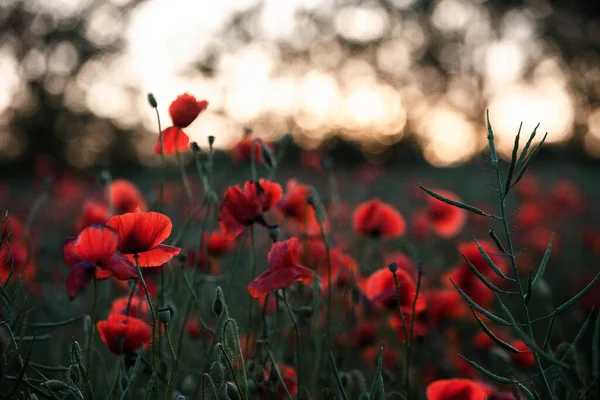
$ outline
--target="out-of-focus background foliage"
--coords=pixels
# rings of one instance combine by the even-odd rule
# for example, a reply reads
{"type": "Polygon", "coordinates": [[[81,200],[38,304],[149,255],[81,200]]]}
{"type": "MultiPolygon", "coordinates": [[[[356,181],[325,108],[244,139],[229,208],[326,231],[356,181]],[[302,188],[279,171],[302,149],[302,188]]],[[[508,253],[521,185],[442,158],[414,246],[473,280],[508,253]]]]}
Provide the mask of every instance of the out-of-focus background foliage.
{"type": "Polygon", "coordinates": [[[134,162],[155,166],[159,158],[151,154],[157,133],[155,117],[146,100],[147,91],[155,93],[163,120],[168,120],[168,103],[184,90],[210,101],[208,110],[187,130],[192,139],[204,144],[208,135],[217,136],[216,147],[226,148],[242,136],[244,126],[251,126],[261,137],[274,138],[291,131],[301,148],[315,148],[335,136],[357,144],[366,157],[383,161],[390,156],[389,145],[418,147],[425,160],[439,167],[459,164],[471,159],[486,146],[484,114],[489,107],[501,151],[506,156],[521,120],[527,133],[539,122],[541,132],[549,131],[548,141],[579,157],[600,157],[600,9],[591,1],[528,0],[524,1],[413,0],[346,1],[311,0],[109,0],[0,0],[0,160],[4,174],[19,165],[29,165],[36,155],[48,153],[74,168],[134,162]]]}

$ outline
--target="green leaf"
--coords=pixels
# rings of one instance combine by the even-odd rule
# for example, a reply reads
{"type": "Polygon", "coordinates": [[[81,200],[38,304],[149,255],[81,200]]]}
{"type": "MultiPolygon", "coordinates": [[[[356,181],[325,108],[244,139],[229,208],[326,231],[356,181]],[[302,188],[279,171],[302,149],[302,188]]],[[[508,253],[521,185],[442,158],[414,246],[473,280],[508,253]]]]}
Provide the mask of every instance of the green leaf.
{"type": "Polygon", "coordinates": [[[497,337],[485,324],[477,314],[473,308],[470,308],[479,325],[486,335],[502,348],[508,351],[515,353],[522,353],[519,350],[497,337]]]}
{"type": "Polygon", "coordinates": [[[530,136],[525,146],[520,154],[519,158],[516,164],[517,169],[520,166],[527,155],[530,146],[537,133],[537,130],[540,124],[538,123],[535,127],[530,136]]]}
{"type": "Polygon", "coordinates": [[[502,253],[507,254],[507,253],[501,241],[493,229],[490,229],[488,233],[490,237],[495,243],[498,248],[502,253]]]}
{"type": "Polygon", "coordinates": [[[337,385],[342,397],[344,400],[348,400],[348,397],[345,391],[345,389],[341,381],[339,372],[332,352],[328,341],[325,338],[325,342],[327,347],[329,358],[333,371],[335,375],[337,385]]]}
{"type": "Polygon", "coordinates": [[[600,278],[600,273],[598,273],[592,281],[582,290],[576,295],[566,302],[564,303],[553,312],[557,314],[565,310],[571,306],[592,289],[592,288],[600,278]]]}
{"type": "Polygon", "coordinates": [[[493,321],[501,325],[506,326],[512,326],[514,325],[497,316],[488,311],[476,303],[463,291],[459,288],[451,278],[449,279],[453,285],[466,302],[473,308],[493,321]]]}
{"type": "Polygon", "coordinates": [[[489,146],[490,154],[490,158],[493,164],[497,164],[498,162],[498,158],[495,146],[494,140],[494,136],[490,121],[489,114],[489,108],[486,113],[487,117],[487,121],[488,137],[487,135],[489,146]]]}
{"type": "Polygon", "coordinates": [[[528,305],[531,299],[532,293],[532,285],[533,279],[532,275],[532,271],[530,268],[529,272],[527,285],[527,289],[525,294],[524,297],[525,304],[528,305]]]}
{"type": "Polygon", "coordinates": [[[502,293],[509,294],[514,292],[512,292],[506,291],[501,289],[494,285],[482,274],[477,269],[468,259],[463,253],[463,258],[464,258],[468,265],[474,273],[482,282],[485,285],[491,290],[498,293],[502,293]]]}
{"type": "Polygon", "coordinates": [[[563,356],[560,361],[564,361],[566,360],[568,355],[575,349],[575,347],[579,342],[582,338],[586,331],[594,311],[594,307],[592,309],[588,316],[582,325],[580,329],[575,338],[563,356]]]}
{"type": "Polygon", "coordinates": [[[553,232],[551,238],[544,255],[532,283],[532,288],[535,288],[537,283],[539,280],[544,274],[551,254],[553,237],[554,237],[554,233],[553,232]]]}
{"type": "Polygon", "coordinates": [[[551,338],[553,331],[556,315],[557,314],[552,314],[549,324],[547,328],[546,334],[542,347],[543,350],[547,350],[549,346],[551,338]]]}
{"type": "Polygon", "coordinates": [[[547,137],[547,133],[546,133],[538,145],[533,149],[531,153],[525,160],[523,164],[523,165],[519,171],[516,179],[512,186],[516,185],[521,179],[523,176],[528,167],[530,162],[531,162],[545,142],[545,141],[547,137]]]}
{"type": "Polygon", "coordinates": [[[120,400],[126,400],[129,392],[133,386],[135,382],[141,361],[142,357],[143,347],[140,347],[131,375],[128,380],[127,385],[120,398],[120,400]]]}
{"type": "MultiPolygon", "coordinates": [[[[385,400],[385,392],[384,388],[382,372],[383,364],[383,343],[381,343],[380,348],[379,354],[377,360],[377,369],[371,389],[369,396],[369,400],[376,400],[375,394],[379,393],[380,395],[379,400],[385,400]]],[[[409,387],[405,389],[410,390],[409,387]]]]}
{"type": "Polygon", "coordinates": [[[499,383],[512,384],[516,384],[517,382],[515,380],[500,376],[493,373],[483,367],[459,354],[457,354],[458,357],[465,361],[484,375],[489,378],[499,383]]]}
{"type": "Polygon", "coordinates": [[[460,202],[446,198],[431,190],[419,184],[420,188],[433,197],[447,204],[460,208],[464,209],[476,214],[484,216],[489,216],[491,215],[473,206],[460,202]]]}
{"type": "Polygon", "coordinates": [[[511,163],[510,163],[505,184],[504,195],[506,195],[509,191],[516,166],[517,162],[517,155],[519,147],[520,135],[523,123],[521,121],[517,135],[516,135],[513,147],[511,159],[511,163]]]}
{"type": "Polygon", "coordinates": [[[487,265],[500,277],[507,280],[512,280],[512,278],[507,277],[501,269],[497,266],[495,264],[488,254],[487,253],[480,244],[475,236],[473,236],[474,239],[479,251],[487,265]]]}

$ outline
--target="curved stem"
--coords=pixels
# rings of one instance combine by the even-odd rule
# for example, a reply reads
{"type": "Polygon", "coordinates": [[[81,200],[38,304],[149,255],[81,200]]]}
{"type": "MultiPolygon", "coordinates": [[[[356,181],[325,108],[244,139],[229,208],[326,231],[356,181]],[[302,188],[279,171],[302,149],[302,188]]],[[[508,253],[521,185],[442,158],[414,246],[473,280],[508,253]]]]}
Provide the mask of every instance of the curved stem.
{"type": "MultiPolygon", "coordinates": [[[[152,368],[153,372],[158,372],[157,363],[156,350],[157,352],[156,343],[156,315],[154,307],[151,300],[150,295],[139,264],[139,257],[136,253],[134,256],[135,261],[135,265],[138,273],[140,282],[142,283],[150,311],[151,315],[152,329],[151,343],[152,347],[152,368]]],[[[156,389],[156,394],[157,400],[159,397],[159,389],[158,383],[155,385],[156,389]]]]}
{"type": "Polygon", "coordinates": [[[169,400],[172,396],[172,391],[173,383],[175,375],[175,366],[176,360],[174,350],[170,336],[168,327],[169,326],[165,325],[165,334],[170,353],[171,357],[171,370],[166,392],[165,395],[165,400],[169,400]]]}

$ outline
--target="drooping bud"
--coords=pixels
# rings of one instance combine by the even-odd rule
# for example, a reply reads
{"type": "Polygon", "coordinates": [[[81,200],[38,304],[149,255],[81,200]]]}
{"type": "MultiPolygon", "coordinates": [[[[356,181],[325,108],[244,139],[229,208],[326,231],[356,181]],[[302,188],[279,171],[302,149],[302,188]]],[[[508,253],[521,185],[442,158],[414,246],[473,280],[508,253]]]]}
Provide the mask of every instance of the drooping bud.
{"type": "Polygon", "coordinates": [[[196,153],[200,153],[201,151],[201,150],[197,142],[194,141],[190,143],[190,147],[193,152],[196,153]]]}
{"type": "Polygon", "coordinates": [[[157,101],[152,92],[147,94],[147,98],[149,105],[153,108],[157,108],[157,101]]]}

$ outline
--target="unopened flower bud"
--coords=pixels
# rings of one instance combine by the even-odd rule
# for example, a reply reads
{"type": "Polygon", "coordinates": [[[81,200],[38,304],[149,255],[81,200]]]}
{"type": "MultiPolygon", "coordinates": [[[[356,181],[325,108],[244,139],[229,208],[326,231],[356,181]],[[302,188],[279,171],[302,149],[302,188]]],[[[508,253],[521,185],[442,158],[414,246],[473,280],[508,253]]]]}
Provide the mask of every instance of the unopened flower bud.
{"type": "Polygon", "coordinates": [[[158,318],[161,323],[165,325],[167,325],[170,321],[172,317],[173,313],[173,311],[171,307],[166,307],[159,310],[158,311],[158,318]]]}
{"type": "Polygon", "coordinates": [[[99,179],[100,183],[103,185],[104,185],[108,184],[111,180],[111,174],[109,170],[105,169],[103,169],[100,174],[99,179]]]}
{"type": "Polygon", "coordinates": [[[278,241],[279,231],[280,231],[279,226],[275,225],[273,226],[269,226],[268,231],[269,238],[273,241],[273,243],[277,242],[278,241]]]}
{"type": "Polygon", "coordinates": [[[227,382],[226,387],[226,393],[229,399],[234,400],[241,400],[240,393],[236,385],[230,382],[227,382]]]}
{"type": "Polygon", "coordinates": [[[208,142],[211,149],[214,144],[215,140],[215,136],[211,135],[209,136],[208,137],[208,142]]]}
{"type": "Polygon", "coordinates": [[[217,361],[214,361],[211,365],[210,371],[210,375],[218,390],[222,386],[224,379],[224,369],[221,363],[217,361]]]}
{"type": "Polygon", "coordinates": [[[149,105],[153,108],[157,108],[157,101],[152,92],[147,94],[147,98],[149,105]]]}
{"type": "Polygon", "coordinates": [[[253,130],[251,128],[245,127],[243,130],[243,132],[245,136],[249,136],[249,135],[253,134],[253,130]]]}
{"type": "Polygon", "coordinates": [[[199,153],[201,150],[197,142],[194,141],[190,143],[190,147],[193,152],[195,153],[199,153]]]}
{"type": "Polygon", "coordinates": [[[262,141],[260,141],[261,150],[262,156],[266,165],[270,168],[275,168],[273,167],[277,164],[276,163],[274,156],[272,152],[268,147],[264,145],[262,141]]]}
{"type": "Polygon", "coordinates": [[[223,310],[223,303],[220,292],[218,289],[213,300],[212,307],[213,312],[218,316],[220,316],[223,310]]]}

